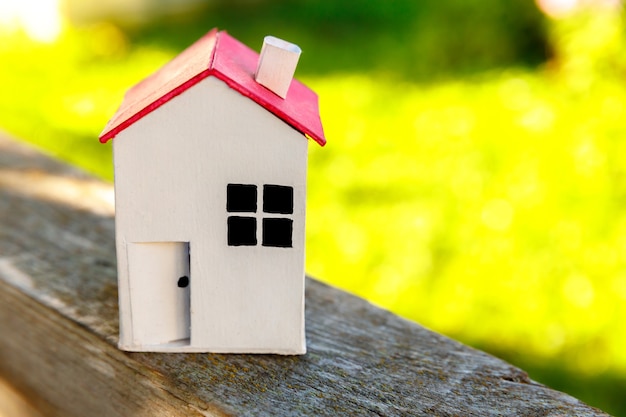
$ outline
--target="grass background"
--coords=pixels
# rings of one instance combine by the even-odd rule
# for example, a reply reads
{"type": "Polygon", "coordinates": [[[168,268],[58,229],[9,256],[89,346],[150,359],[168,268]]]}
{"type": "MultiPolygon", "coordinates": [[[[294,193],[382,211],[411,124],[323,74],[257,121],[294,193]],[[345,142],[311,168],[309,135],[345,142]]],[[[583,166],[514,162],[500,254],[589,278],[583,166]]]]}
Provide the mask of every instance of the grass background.
{"type": "Polygon", "coordinates": [[[116,109],[125,90],[163,64],[216,25],[258,50],[263,35],[272,34],[299,44],[304,51],[297,75],[318,93],[328,146],[310,146],[307,234],[307,270],[311,275],[357,294],[435,330],[509,360],[529,371],[531,377],[617,415],[626,415],[626,218],[623,208],[626,198],[626,68],[624,11],[595,1],[560,19],[547,18],[531,1],[408,1],[259,0],[252,2],[213,2],[190,13],[158,14],[143,20],[115,17],[69,24],[54,43],[37,43],[18,30],[0,32],[0,127],[107,180],[112,180],[111,147],[99,144],[96,136],[116,109]]]}

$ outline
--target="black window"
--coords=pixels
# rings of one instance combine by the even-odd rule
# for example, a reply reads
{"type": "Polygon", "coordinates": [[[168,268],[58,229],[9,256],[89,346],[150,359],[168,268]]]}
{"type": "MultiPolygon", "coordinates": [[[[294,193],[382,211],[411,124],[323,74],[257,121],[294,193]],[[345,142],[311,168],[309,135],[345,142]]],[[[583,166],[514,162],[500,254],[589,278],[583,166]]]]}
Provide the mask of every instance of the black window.
{"type": "Polygon", "coordinates": [[[274,185],[264,185],[263,190],[263,211],[267,213],[293,214],[293,187],[274,185]]]}
{"type": "Polygon", "coordinates": [[[263,246],[288,248],[293,247],[292,237],[293,233],[293,220],[290,218],[294,211],[294,198],[293,187],[268,184],[263,186],[262,210],[265,215],[257,220],[262,214],[257,214],[258,200],[257,186],[252,184],[227,184],[226,212],[234,214],[227,217],[227,240],[229,246],[257,246],[257,222],[262,220],[261,225],[261,237],[263,246]]]}
{"type": "Polygon", "coordinates": [[[257,212],[257,189],[256,185],[240,184],[227,184],[227,212],[257,212]]]}
{"type": "Polygon", "coordinates": [[[256,235],[257,223],[256,218],[252,217],[229,216],[227,221],[228,223],[228,246],[253,246],[257,244],[257,239],[256,235]]]}
{"type": "Polygon", "coordinates": [[[293,220],[286,218],[263,218],[262,246],[281,247],[292,247],[293,220]]]}

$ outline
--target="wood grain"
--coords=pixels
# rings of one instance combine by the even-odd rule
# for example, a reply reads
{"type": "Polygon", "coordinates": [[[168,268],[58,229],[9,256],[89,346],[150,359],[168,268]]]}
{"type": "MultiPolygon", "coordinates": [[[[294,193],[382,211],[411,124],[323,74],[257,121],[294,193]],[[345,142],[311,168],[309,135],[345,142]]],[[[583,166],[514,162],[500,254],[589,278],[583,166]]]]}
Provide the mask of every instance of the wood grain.
{"type": "Polygon", "coordinates": [[[529,379],[525,372],[498,359],[430,331],[376,307],[363,300],[312,279],[307,279],[306,300],[308,354],[301,356],[198,354],[125,353],[116,349],[118,329],[114,226],[107,185],[5,138],[0,140],[0,377],[12,383],[45,416],[144,416],[283,415],[550,416],[598,416],[607,415],[565,394],[550,389],[529,379]]]}

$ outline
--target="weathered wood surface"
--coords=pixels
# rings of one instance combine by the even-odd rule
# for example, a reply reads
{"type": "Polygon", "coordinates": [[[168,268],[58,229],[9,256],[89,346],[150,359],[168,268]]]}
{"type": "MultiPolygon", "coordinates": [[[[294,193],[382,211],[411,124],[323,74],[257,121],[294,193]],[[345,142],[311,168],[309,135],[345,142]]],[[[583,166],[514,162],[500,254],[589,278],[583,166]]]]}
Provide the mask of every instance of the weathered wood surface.
{"type": "Polygon", "coordinates": [[[45,416],[172,416],[273,415],[560,416],[594,416],[607,415],[575,399],[530,380],[525,372],[483,352],[477,351],[378,308],[358,298],[308,278],[306,300],[308,353],[303,356],[127,353],[116,350],[118,324],[113,212],[111,187],[0,136],[0,377],[9,381],[45,416]]]}

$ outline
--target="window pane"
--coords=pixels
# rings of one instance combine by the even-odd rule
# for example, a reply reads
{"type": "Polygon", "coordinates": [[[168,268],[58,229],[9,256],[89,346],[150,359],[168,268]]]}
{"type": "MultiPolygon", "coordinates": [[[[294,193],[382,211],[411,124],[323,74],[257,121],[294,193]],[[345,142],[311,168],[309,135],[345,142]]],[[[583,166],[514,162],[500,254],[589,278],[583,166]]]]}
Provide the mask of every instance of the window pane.
{"type": "Polygon", "coordinates": [[[227,212],[257,212],[257,189],[256,185],[242,184],[227,184],[227,212]]]}
{"type": "Polygon", "coordinates": [[[228,246],[253,246],[257,244],[256,231],[257,224],[256,223],[256,219],[252,217],[229,216],[227,221],[228,227],[228,246]]]}
{"type": "Polygon", "coordinates": [[[274,185],[264,185],[263,196],[263,211],[268,213],[293,214],[293,187],[274,185]]]}
{"type": "Polygon", "coordinates": [[[283,218],[263,218],[263,230],[262,237],[263,241],[262,246],[285,247],[292,247],[292,238],[293,222],[291,219],[283,218]]]}

